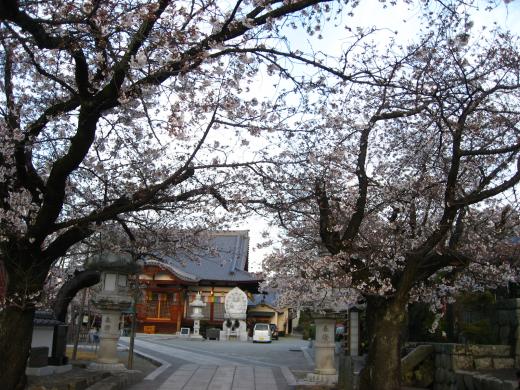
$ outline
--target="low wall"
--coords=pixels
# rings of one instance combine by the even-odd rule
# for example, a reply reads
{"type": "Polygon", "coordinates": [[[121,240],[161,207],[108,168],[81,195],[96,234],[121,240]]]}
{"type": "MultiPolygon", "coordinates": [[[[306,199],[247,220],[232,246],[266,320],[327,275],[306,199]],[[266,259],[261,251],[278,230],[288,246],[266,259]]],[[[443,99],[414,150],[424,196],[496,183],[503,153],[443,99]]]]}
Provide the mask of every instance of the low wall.
{"type": "MultiPolygon", "coordinates": [[[[434,390],[460,390],[461,388],[457,386],[457,372],[463,371],[467,372],[475,370],[515,368],[515,360],[513,357],[511,347],[506,345],[475,345],[453,344],[434,343],[435,363],[435,377],[434,390]]],[[[460,384],[460,374],[459,376],[459,386],[460,384]]]]}
{"type": "Polygon", "coordinates": [[[456,390],[473,390],[477,389],[486,390],[516,390],[518,389],[516,381],[502,380],[489,375],[465,371],[456,371],[456,390]]]}

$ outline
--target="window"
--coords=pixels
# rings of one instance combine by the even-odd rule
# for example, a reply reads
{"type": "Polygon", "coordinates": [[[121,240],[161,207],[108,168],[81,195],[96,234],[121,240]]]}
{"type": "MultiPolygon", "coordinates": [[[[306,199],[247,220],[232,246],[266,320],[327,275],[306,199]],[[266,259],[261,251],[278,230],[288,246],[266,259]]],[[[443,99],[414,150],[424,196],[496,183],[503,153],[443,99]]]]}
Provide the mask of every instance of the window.
{"type": "Polygon", "coordinates": [[[210,303],[206,303],[206,307],[205,305],[202,309],[202,314],[205,316],[201,319],[206,320],[210,320],[210,303]]]}
{"type": "Polygon", "coordinates": [[[256,330],[260,330],[264,331],[269,330],[269,326],[268,324],[258,323],[256,325],[255,323],[254,329],[256,330]]]}
{"type": "Polygon", "coordinates": [[[127,285],[127,275],[122,274],[118,274],[118,286],[121,287],[126,287],[127,285]]]}
{"type": "Polygon", "coordinates": [[[218,303],[216,302],[212,305],[214,305],[213,318],[215,320],[223,320],[224,318],[225,310],[224,303],[218,303]]]}
{"type": "Polygon", "coordinates": [[[106,273],[105,276],[104,285],[104,289],[107,291],[114,291],[116,290],[117,274],[113,273],[106,273]]]}

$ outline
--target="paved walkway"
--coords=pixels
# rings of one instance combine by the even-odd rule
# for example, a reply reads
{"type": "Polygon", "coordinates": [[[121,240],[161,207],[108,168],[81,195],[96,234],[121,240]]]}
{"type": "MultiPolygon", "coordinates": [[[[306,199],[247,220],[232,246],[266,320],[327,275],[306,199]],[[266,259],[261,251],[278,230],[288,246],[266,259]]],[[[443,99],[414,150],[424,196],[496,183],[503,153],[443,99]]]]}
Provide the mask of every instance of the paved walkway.
{"type": "MultiPolygon", "coordinates": [[[[141,354],[146,354],[150,357],[161,360],[162,366],[150,374],[140,383],[131,386],[128,390],[278,390],[288,390],[295,380],[289,368],[284,365],[290,363],[306,366],[307,362],[303,355],[299,356],[293,356],[295,352],[289,352],[293,345],[289,343],[267,346],[238,343],[231,345],[224,345],[218,342],[194,343],[182,343],[177,340],[159,339],[136,339],[135,344],[136,350],[141,354]],[[277,356],[264,356],[267,350],[277,356]],[[244,354],[244,350],[248,350],[250,354],[244,354]]],[[[127,340],[123,338],[122,343],[126,344],[127,340]]]]}
{"type": "Polygon", "coordinates": [[[182,366],[171,375],[159,388],[159,390],[275,390],[279,388],[276,381],[272,368],[253,366],[205,366],[193,364],[187,364],[182,366]]]}

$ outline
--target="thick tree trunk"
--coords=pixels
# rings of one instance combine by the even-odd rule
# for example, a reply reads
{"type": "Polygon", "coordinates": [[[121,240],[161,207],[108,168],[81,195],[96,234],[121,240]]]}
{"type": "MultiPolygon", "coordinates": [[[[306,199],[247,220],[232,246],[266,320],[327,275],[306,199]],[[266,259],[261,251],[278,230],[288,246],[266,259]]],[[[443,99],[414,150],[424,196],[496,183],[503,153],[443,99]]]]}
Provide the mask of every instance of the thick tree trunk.
{"type": "Polygon", "coordinates": [[[34,309],[28,308],[24,310],[14,307],[8,307],[0,312],[0,387],[4,390],[24,390],[26,379],[25,373],[26,363],[29,355],[32,336],[34,309]]]}
{"type": "Polygon", "coordinates": [[[361,374],[360,390],[399,390],[401,379],[400,350],[401,345],[400,334],[405,321],[406,303],[390,299],[386,300],[381,298],[369,298],[367,301],[367,328],[369,339],[369,349],[367,363],[361,374]]]}
{"type": "Polygon", "coordinates": [[[0,389],[5,390],[23,390],[26,382],[25,371],[27,360],[29,355],[32,338],[34,307],[40,293],[43,289],[44,282],[51,264],[41,261],[39,252],[31,251],[22,245],[13,245],[9,250],[3,253],[2,261],[6,272],[5,307],[0,308],[0,389]]]}

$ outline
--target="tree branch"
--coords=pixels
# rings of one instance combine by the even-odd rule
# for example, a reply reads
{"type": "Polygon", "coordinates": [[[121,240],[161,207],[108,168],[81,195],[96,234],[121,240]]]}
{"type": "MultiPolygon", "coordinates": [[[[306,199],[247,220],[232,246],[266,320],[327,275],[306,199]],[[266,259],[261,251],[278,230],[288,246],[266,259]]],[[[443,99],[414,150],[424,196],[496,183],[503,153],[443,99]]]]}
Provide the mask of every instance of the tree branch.
{"type": "Polygon", "coordinates": [[[69,304],[79,291],[85,288],[87,288],[99,283],[101,275],[100,271],[92,270],[85,270],[81,271],[76,271],[73,278],[64,283],[57,295],[53,306],[53,310],[55,318],[60,321],[65,322],[69,304]]]}
{"type": "Polygon", "coordinates": [[[55,36],[48,34],[41,24],[24,12],[19,10],[19,5],[17,0],[3,0],[0,4],[0,20],[5,20],[13,22],[17,25],[24,31],[28,32],[33,38],[39,48],[46,49],[58,49],[66,47],[70,44],[70,37],[64,36],[55,36]]]}

